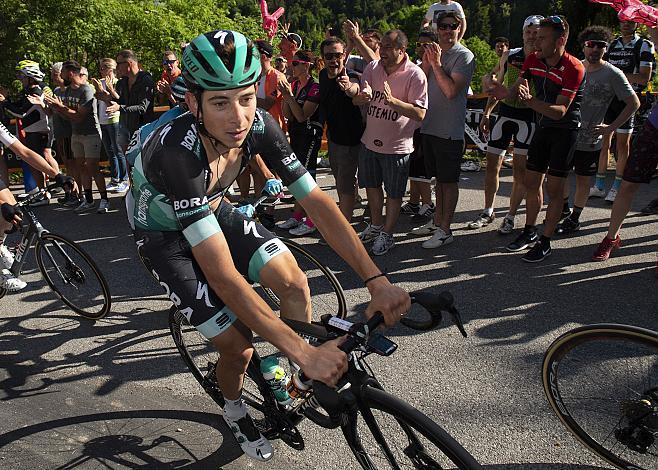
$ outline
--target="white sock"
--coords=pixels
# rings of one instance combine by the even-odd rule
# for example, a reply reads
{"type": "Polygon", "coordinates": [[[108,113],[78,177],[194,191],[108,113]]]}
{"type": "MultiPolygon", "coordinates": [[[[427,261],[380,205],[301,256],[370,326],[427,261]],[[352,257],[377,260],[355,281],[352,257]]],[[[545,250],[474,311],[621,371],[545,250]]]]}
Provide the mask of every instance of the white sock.
{"type": "Polygon", "coordinates": [[[484,214],[488,216],[491,216],[493,213],[493,208],[485,208],[483,211],[484,214]]]}
{"type": "Polygon", "coordinates": [[[223,410],[226,417],[232,420],[237,420],[242,418],[247,415],[247,410],[246,406],[243,401],[241,396],[236,400],[231,400],[225,399],[225,405],[223,410]]]}

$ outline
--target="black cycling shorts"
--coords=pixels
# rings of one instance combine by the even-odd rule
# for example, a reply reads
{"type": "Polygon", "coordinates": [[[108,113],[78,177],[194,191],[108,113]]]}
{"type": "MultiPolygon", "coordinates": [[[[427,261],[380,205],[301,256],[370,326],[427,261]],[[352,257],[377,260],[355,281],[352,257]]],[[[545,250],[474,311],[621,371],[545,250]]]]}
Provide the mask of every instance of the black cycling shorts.
{"type": "Polygon", "coordinates": [[[535,130],[535,124],[532,119],[526,120],[517,119],[501,115],[496,121],[490,133],[490,139],[487,145],[487,152],[493,154],[500,156],[504,156],[508,148],[513,141],[514,144],[514,155],[527,155],[535,130]]]}
{"type": "MultiPolygon", "coordinates": [[[[144,231],[137,229],[134,234],[139,254],[147,268],[165,290],[166,294],[186,317],[189,323],[208,339],[215,337],[227,330],[238,319],[208,284],[200,267],[194,258],[189,244],[181,232],[144,231]]],[[[228,245],[236,269],[250,281],[258,281],[261,269],[273,258],[289,250],[281,241],[257,222],[248,218],[239,212],[230,204],[223,201],[215,214],[228,245]]]]}
{"type": "Polygon", "coordinates": [[[575,174],[581,176],[593,176],[597,174],[600,150],[587,151],[577,150],[574,152],[573,165],[575,169],[575,174]]]}
{"type": "Polygon", "coordinates": [[[528,158],[526,166],[527,170],[535,171],[544,174],[548,172],[549,175],[566,178],[573,165],[573,156],[575,151],[578,129],[546,128],[538,127],[534,136],[528,152],[528,158]]]}

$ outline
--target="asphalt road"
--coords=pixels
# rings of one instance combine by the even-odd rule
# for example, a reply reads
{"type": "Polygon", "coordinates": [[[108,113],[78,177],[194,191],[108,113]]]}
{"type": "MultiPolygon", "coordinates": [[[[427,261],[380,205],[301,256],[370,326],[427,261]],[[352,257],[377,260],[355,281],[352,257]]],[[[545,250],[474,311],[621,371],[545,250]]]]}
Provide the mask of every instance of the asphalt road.
{"type": "MultiPolygon", "coordinates": [[[[573,440],[548,407],[541,385],[540,366],[544,351],[557,336],[578,325],[599,322],[617,322],[655,328],[658,323],[658,280],[655,276],[658,216],[630,215],[623,230],[624,246],[606,264],[588,261],[605,232],[611,206],[598,199],[583,213],[583,227],[575,237],[554,241],[554,254],[539,265],[528,265],[502,248],[511,239],[496,234],[498,223],[477,232],[463,228],[481,206],[483,173],[463,173],[454,244],[439,250],[423,250],[418,240],[404,235],[412,226],[403,215],[393,251],[375,260],[390,276],[391,280],[408,289],[432,288],[452,291],[467,323],[468,339],[461,338],[455,327],[446,325],[429,333],[415,333],[399,326],[388,333],[400,346],[392,357],[371,362],[383,386],[431,416],[463,444],[487,469],[544,470],[608,468],[573,440]]],[[[111,213],[78,215],[54,205],[36,209],[43,226],[77,240],[97,261],[108,280],[113,298],[112,313],[94,324],[73,314],[50,292],[39,274],[32,254],[24,277],[30,284],[23,292],[0,299],[0,469],[140,468],[263,468],[338,469],[355,468],[355,463],[339,432],[321,430],[306,422],[300,426],[308,447],[299,453],[277,440],[275,459],[266,465],[257,464],[242,456],[213,403],[192,380],[176,350],[167,330],[168,301],[135,257],[135,249],[119,197],[113,197],[111,213]]],[[[336,272],[345,289],[352,315],[358,316],[369,299],[359,280],[328,248],[317,244],[317,237],[300,240],[336,272]]],[[[636,212],[658,194],[658,180],[640,190],[633,207],[636,212]]],[[[498,214],[502,218],[511,186],[511,170],[504,170],[498,214]]],[[[319,183],[332,190],[332,179],[324,173],[319,183]]],[[[279,221],[287,215],[287,207],[276,209],[279,221]]]]}

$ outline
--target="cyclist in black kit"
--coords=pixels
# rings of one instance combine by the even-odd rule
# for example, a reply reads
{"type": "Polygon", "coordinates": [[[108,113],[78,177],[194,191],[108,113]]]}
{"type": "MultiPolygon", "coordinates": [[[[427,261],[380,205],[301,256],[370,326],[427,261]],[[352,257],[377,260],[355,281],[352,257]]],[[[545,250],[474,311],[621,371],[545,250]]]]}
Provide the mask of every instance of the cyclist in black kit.
{"type": "Polygon", "coordinates": [[[309,292],[305,277],[284,245],[262,226],[235,209],[222,196],[256,153],[276,172],[315,222],[330,246],[350,264],[366,283],[372,297],[367,314],[382,310],[388,325],[393,325],[410,306],[409,296],[399,288],[392,286],[368,256],[358,238],[331,198],[321,191],[293,153],[283,132],[268,113],[256,107],[256,88],[261,72],[259,54],[252,42],[238,32],[220,30],[200,35],[189,44],[183,54],[183,74],[188,86],[186,101],[190,111],[157,129],[144,142],[132,172],[132,193],[135,199],[134,217],[136,241],[144,261],[182,313],[221,352],[216,377],[226,400],[224,416],[246,455],[259,460],[269,460],[273,448],[255,427],[241,398],[242,379],[253,350],[250,339],[252,330],[274,345],[303,369],[308,377],[333,385],[347,368],[346,357],[333,341],[315,349],[298,336],[280,320],[250,286],[244,276],[273,289],[281,300],[281,310],[286,317],[308,321],[310,317],[309,292]]]}

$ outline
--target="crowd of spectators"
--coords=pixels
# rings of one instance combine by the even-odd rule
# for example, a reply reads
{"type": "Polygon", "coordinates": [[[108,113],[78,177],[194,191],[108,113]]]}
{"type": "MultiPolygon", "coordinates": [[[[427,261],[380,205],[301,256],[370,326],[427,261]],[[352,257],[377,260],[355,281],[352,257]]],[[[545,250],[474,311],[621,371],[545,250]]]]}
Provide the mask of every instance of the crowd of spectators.
{"type": "MultiPolygon", "coordinates": [[[[468,24],[460,3],[448,0],[430,5],[413,48],[403,30],[361,29],[355,21],[345,21],[341,37],[331,30],[316,52],[305,48],[302,36],[283,27],[277,52],[269,40],[255,40],[263,70],[257,93],[258,106],[268,111],[288,134],[292,148],[314,178],[324,130],[341,213],[351,222],[361,187],[366,192],[369,223],[358,235],[365,244],[372,242],[372,255],[382,256],[395,247],[396,228],[401,214],[421,223],[409,235],[421,238],[424,249],[437,249],[456,241],[452,231],[458,201],[461,165],[465,150],[465,123],[468,96],[477,58],[461,41],[468,24]],[[403,204],[409,186],[411,198],[403,204]]],[[[509,235],[517,228],[515,214],[525,199],[526,213],[522,229],[506,248],[514,253],[526,250],[523,261],[540,262],[551,253],[551,238],[573,234],[580,226],[579,218],[589,197],[603,197],[613,204],[609,231],[592,257],[602,262],[621,244],[619,232],[639,183],[649,182],[658,162],[658,107],[644,114],[640,125],[636,113],[655,68],[654,43],[637,35],[637,23],[620,21],[621,36],[614,40],[610,30],[595,25],[577,33],[579,50],[565,50],[571,31],[566,17],[533,15],[522,23],[523,44],[511,45],[507,38],[497,37],[492,45],[500,61],[482,81],[489,98],[480,119],[480,134],[488,139],[483,211],[466,228],[478,230],[494,222],[500,170],[508,153],[513,154],[513,184],[509,208],[498,230],[509,235]],[[609,191],[604,190],[612,136],[616,136],[616,177],[609,191]],[[575,169],[577,188],[570,207],[567,178],[575,169]],[[536,226],[547,194],[548,204],[542,231],[536,226]]],[[[144,125],[155,120],[154,103],[175,108],[180,101],[171,90],[182,71],[175,51],[164,51],[160,79],[141,69],[137,53],[123,49],[113,58],[99,59],[100,76],[89,80],[87,69],[73,59],[55,63],[50,69],[50,88],[38,63],[23,61],[16,67],[24,90],[14,101],[0,91],[0,110],[18,119],[21,140],[36,153],[46,156],[52,152],[81,186],[79,194],[68,193],[58,201],[78,213],[93,211],[104,213],[110,208],[107,192],[127,192],[129,171],[125,154],[131,137],[144,125]],[[102,148],[111,166],[108,184],[99,167],[102,148]],[[101,197],[97,206],[93,198],[92,181],[101,197]]],[[[272,209],[261,214],[263,222],[298,237],[316,232],[313,222],[297,204],[290,214],[275,226],[272,209]]],[[[241,198],[248,198],[252,176],[256,193],[264,183],[262,172],[250,167],[237,179],[241,198]]],[[[44,186],[43,173],[31,170],[36,186],[44,186]]],[[[644,210],[648,213],[658,213],[657,199],[644,210]]],[[[655,42],[658,35],[655,28],[648,30],[655,42]]]]}

